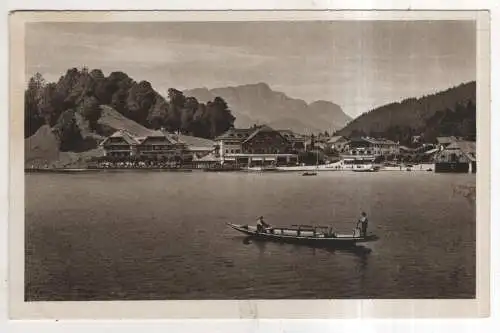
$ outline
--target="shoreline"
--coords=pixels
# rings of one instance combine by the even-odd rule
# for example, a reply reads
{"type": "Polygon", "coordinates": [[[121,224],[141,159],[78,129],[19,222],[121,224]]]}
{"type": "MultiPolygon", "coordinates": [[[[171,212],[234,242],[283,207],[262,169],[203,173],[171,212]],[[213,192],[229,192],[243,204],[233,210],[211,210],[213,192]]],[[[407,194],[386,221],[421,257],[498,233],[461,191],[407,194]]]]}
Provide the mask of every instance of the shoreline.
{"type": "MultiPolygon", "coordinates": [[[[109,172],[182,172],[186,173],[191,172],[201,172],[222,173],[292,173],[315,172],[319,173],[332,172],[355,172],[355,170],[348,168],[331,169],[321,168],[308,168],[301,169],[292,167],[291,169],[280,168],[276,170],[268,170],[264,171],[260,170],[245,169],[245,168],[238,170],[205,170],[202,168],[24,168],[25,173],[58,173],[62,174],[67,173],[86,173],[109,172]]],[[[382,168],[375,172],[390,172],[409,173],[418,172],[435,173],[435,169],[415,167],[411,169],[387,168],[389,169],[382,168]]]]}
{"type": "Polygon", "coordinates": [[[25,168],[24,171],[26,173],[85,173],[108,172],[112,172],[135,171],[140,171],[167,172],[191,172],[199,169],[178,169],[156,168],[25,168]]]}

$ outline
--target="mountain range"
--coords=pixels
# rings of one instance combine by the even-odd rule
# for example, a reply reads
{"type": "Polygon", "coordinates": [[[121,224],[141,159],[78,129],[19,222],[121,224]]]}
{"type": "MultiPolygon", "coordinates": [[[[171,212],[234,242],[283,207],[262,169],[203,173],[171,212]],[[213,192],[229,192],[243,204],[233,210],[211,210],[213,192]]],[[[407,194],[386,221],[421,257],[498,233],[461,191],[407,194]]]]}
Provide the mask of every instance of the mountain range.
{"type": "Polygon", "coordinates": [[[316,101],[309,104],[303,100],[289,97],[285,93],[272,90],[266,83],[257,83],[237,86],[211,89],[199,88],[183,91],[184,95],[194,97],[201,102],[207,102],[218,96],[223,98],[228,104],[232,113],[236,118],[234,127],[249,127],[255,124],[265,124],[278,129],[290,129],[299,133],[315,133],[327,131],[331,133],[340,129],[347,125],[353,119],[344,113],[340,106],[328,101],[316,101]]]}

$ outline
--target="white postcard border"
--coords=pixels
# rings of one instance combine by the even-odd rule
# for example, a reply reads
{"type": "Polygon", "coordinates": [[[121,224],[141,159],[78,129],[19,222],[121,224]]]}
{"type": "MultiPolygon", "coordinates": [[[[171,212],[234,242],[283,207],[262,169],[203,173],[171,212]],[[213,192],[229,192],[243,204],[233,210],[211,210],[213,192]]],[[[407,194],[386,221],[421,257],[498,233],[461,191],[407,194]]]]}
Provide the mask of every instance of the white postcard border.
{"type": "Polygon", "coordinates": [[[11,25],[10,120],[10,189],[9,254],[10,264],[9,273],[10,317],[14,319],[55,319],[72,318],[113,319],[126,318],[130,319],[175,318],[377,318],[384,317],[483,317],[489,315],[489,283],[490,245],[489,241],[490,219],[490,120],[489,103],[490,99],[489,26],[489,16],[487,12],[441,12],[429,11],[413,12],[409,11],[397,12],[397,17],[392,16],[395,12],[389,12],[281,11],[264,12],[252,11],[213,12],[192,11],[187,12],[116,12],[112,14],[104,12],[80,12],[64,13],[58,12],[31,14],[27,12],[20,12],[10,16],[11,25]],[[64,20],[115,21],[132,20],[136,21],[155,20],[258,20],[384,19],[477,19],[478,25],[477,88],[478,128],[478,158],[481,162],[477,175],[477,265],[476,270],[477,298],[473,300],[292,300],[198,301],[128,301],[84,302],[24,302],[24,154],[23,117],[22,107],[25,80],[24,69],[24,36],[23,25],[26,20],[55,20],[64,14],[64,20]]]}

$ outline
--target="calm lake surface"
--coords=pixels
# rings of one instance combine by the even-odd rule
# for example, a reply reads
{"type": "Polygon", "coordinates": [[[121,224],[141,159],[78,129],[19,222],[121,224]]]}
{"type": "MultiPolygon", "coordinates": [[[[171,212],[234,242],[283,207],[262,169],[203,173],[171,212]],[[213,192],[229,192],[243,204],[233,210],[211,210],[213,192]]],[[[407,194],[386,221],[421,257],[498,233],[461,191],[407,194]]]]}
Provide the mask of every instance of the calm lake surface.
{"type": "Polygon", "coordinates": [[[475,204],[453,190],[457,185],[475,185],[475,174],[437,174],[430,172],[380,172],[376,173],[324,172],[315,177],[303,177],[298,173],[191,173],[123,171],[74,174],[26,174],[25,294],[27,300],[215,299],[396,298],[475,298],[475,204]],[[332,224],[338,231],[351,232],[362,209],[368,213],[370,230],[381,236],[379,241],[366,245],[372,251],[329,250],[286,244],[252,242],[226,226],[226,222],[253,223],[260,214],[273,225],[280,226],[303,223],[332,224]]]}

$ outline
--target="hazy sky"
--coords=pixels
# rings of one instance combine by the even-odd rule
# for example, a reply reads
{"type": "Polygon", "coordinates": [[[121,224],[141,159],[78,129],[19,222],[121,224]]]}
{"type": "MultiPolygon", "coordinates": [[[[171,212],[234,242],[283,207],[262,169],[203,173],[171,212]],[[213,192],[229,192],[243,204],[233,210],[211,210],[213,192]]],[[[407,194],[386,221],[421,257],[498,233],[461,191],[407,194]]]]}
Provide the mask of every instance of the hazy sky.
{"type": "Polygon", "coordinates": [[[144,80],[150,81],[155,89],[163,94],[171,87],[182,89],[201,87],[211,88],[261,82],[267,82],[272,89],[284,92],[291,97],[304,99],[308,102],[321,99],[336,102],[352,117],[378,106],[409,97],[416,97],[476,79],[475,55],[476,51],[475,24],[470,21],[354,21],[312,22],[216,22],[86,23],[28,23],[26,34],[26,50],[27,76],[39,71],[49,81],[56,81],[68,68],[86,66],[90,69],[99,68],[107,74],[112,71],[124,71],[137,81],[144,80]]]}

